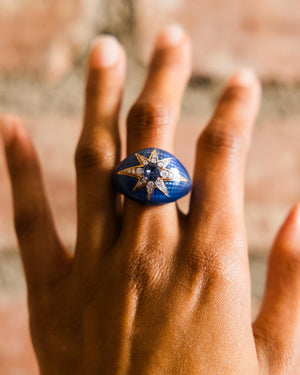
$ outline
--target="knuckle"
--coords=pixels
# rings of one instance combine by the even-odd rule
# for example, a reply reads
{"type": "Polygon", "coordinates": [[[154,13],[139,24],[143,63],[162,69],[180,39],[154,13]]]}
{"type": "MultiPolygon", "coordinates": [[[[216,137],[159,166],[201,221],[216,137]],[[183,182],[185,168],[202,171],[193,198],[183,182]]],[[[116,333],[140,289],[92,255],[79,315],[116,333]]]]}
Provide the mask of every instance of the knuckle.
{"type": "Polygon", "coordinates": [[[239,266],[243,258],[241,255],[245,250],[241,248],[245,245],[241,240],[233,239],[227,239],[221,242],[214,240],[205,241],[203,240],[195,240],[191,247],[191,249],[185,263],[186,273],[191,280],[205,275],[205,279],[210,280],[210,283],[216,282],[223,287],[227,285],[230,287],[235,280],[240,281],[240,268],[239,266]]]}
{"type": "Polygon", "coordinates": [[[218,120],[218,121],[215,120],[213,124],[209,125],[204,131],[200,137],[198,144],[198,148],[201,148],[203,146],[210,151],[216,153],[230,154],[235,154],[241,150],[244,146],[244,140],[242,136],[229,131],[223,128],[228,128],[228,124],[224,124],[218,120]]]}
{"type": "Polygon", "coordinates": [[[228,266],[229,259],[223,255],[224,256],[217,255],[217,253],[211,250],[207,251],[196,252],[190,256],[186,264],[186,274],[188,278],[192,284],[196,283],[200,283],[202,290],[208,290],[206,289],[212,290],[214,285],[225,287],[223,286],[227,285],[231,286],[233,279],[233,277],[228,266]]]}
{"type": "Polygon", "coordinates": [[[134,104],[129,113],[128,118],[128,127],[135,133],[142,133],[150,127],[160,128],[164,128],[170,124],[174,120],[174,115],[172,109],[166,105],[161,103],[154,103],[143,101],[139,101],[134,104]]]}
{"type": "Polygon", "coordinates": [[[186,261],[182,262],[183,268],[183,278],[181,278],[181,285],[183,285],[185,289],[188,289],[190,293],[197,295],[198,300],[200,297],[202,301],[206,299],[215,294],[215,286],[220,278],[220,273],[224,274],[223,273],[223,265],[219,261],[213,251],[199,251],[197,252],[195,251],[188,255],[186,261]],[[217,280],[216,279],[216,275],[218,276],[217,280]]]}
{"type": "Polygon", "coordinates": [[[152,290],[162,277],[165,262],[161,259],[159,260],[149,251],[144,251],[133,252],[131,256],[127,259],[125,267],[125,276],[129,285],[130,286],[139,291],[152,290]]]}
{"type": "Polygon", "coordinates": [[[25,236],[27,237],[35,233],[37,225],[39,218],[37,214],[38,213],[33,210],[22,210],[18,212],[17,211],[14,217],[14,226],[18,237],[21,238],[25,236]]]}
{"type": "Polygon", "coordinates": [[[97,170],[110,170],[115,167],[116,159],[115,148],[112,144],[112,142],[104,138],[100,141],[97,141],[97,143],[79,143],[75,153],[75,163],[77,172],[99,169],[97,170]]]}
{"type": "Polygon", "coordinates": [[[216,255],[217,254],[212,251],[200,251],[197,249],[198,251],[194,251],[188,256],[186,261],[186,265],[185,265],[189,275],[195,275],[205,273],[212,273],[211,270],[217,268],[219,269],[220,267],[216,265],[217,260],[216,259],[216,255]]]}

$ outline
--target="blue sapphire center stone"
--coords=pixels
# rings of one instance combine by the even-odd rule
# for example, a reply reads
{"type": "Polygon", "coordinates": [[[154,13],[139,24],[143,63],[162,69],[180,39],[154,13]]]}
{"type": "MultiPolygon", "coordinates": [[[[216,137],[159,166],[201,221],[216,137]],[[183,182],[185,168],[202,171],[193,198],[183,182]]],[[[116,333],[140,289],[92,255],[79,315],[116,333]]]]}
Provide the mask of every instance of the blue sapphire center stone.
{"type": "Polygon", "coordinates": [[[160,177],[160,169],[157,165],[152,163],[148,163],[144,168],[143,175],[150,181],[156,181],[157,178],[160,177]]]}

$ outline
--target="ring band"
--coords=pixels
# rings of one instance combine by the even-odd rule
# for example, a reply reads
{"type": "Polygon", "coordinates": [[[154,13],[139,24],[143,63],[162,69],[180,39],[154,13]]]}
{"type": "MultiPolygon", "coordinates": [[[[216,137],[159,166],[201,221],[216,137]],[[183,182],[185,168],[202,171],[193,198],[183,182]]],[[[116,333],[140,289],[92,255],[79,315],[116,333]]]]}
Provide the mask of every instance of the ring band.
{"type": "Polygon", "coordinates": [[[166,151],[156,148],[146,148],[133,153],[123,160],[116,170],[114,177],[114,183],[117,190],[128,198],[147,205],[159,205],[173,202],[188,194],[191,188],[191,180],[189,175],[184,167],[176,157],[166,151]]]}

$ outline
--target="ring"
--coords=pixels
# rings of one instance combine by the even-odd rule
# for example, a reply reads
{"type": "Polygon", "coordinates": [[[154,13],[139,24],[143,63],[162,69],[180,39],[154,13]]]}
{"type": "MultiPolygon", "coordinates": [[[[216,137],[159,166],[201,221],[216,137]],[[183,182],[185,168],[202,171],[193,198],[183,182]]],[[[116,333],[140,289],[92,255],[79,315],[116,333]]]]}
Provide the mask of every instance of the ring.
{"type": "Polygon", "coordinates": [[[142,204],[151,205],[161,205],[175,201],[189,193],[191,186],[191,180],[189,174],[176,157],[166,151],[156,148],[145,148],[130,155],[121,162],[114,174],[114,182],[116,189],[127,197],[142,204]]]}

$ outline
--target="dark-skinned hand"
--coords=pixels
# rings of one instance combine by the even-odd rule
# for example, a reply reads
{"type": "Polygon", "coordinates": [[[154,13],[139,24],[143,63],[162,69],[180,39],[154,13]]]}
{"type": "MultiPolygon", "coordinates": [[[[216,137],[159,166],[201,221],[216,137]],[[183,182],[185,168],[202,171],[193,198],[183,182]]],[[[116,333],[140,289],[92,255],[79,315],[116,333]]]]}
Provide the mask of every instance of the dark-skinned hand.
{"type": "MultiPolygon", "coordinates": [[[[267,375],[295,375],[297,371],[300,337],[300,204],[294,207],[279,232],[272,248],[266,287],[262,308],[253,325],[251,320],[250,280],[244,219],[244,168],[253,125],[258,111],[260,96],[260,83],[250,70],[241,70],[231,77],[221,95],[214,114],[198,140],[189,214],[182,214],[175,203],[154,207],[147,207],[126,198],[122,207],[120,197],[112,187],[112,175],[120,159],[118,122],[125,77],[125,52],[113,37],[103,36],[93,46],[89,59],[84,124],[76,152],[78,225],[75,255],[71,256],[65,249],[56,232],[43,184],[38,158],[29,135],[19,119],[11,115],[1,115],[0,123],[12,188],[16,230],[27,280],[31,336],[42,375],[134,375],[267,375]]],[[[180,112],[180,102],[191,71],[190,42],[185,32],[177,26],[168,26],[158,35],[144,88],[129,112],[127,123],[127,154],[148,147],[156,147],[172,152],[174,131],[180,112]]]]}

